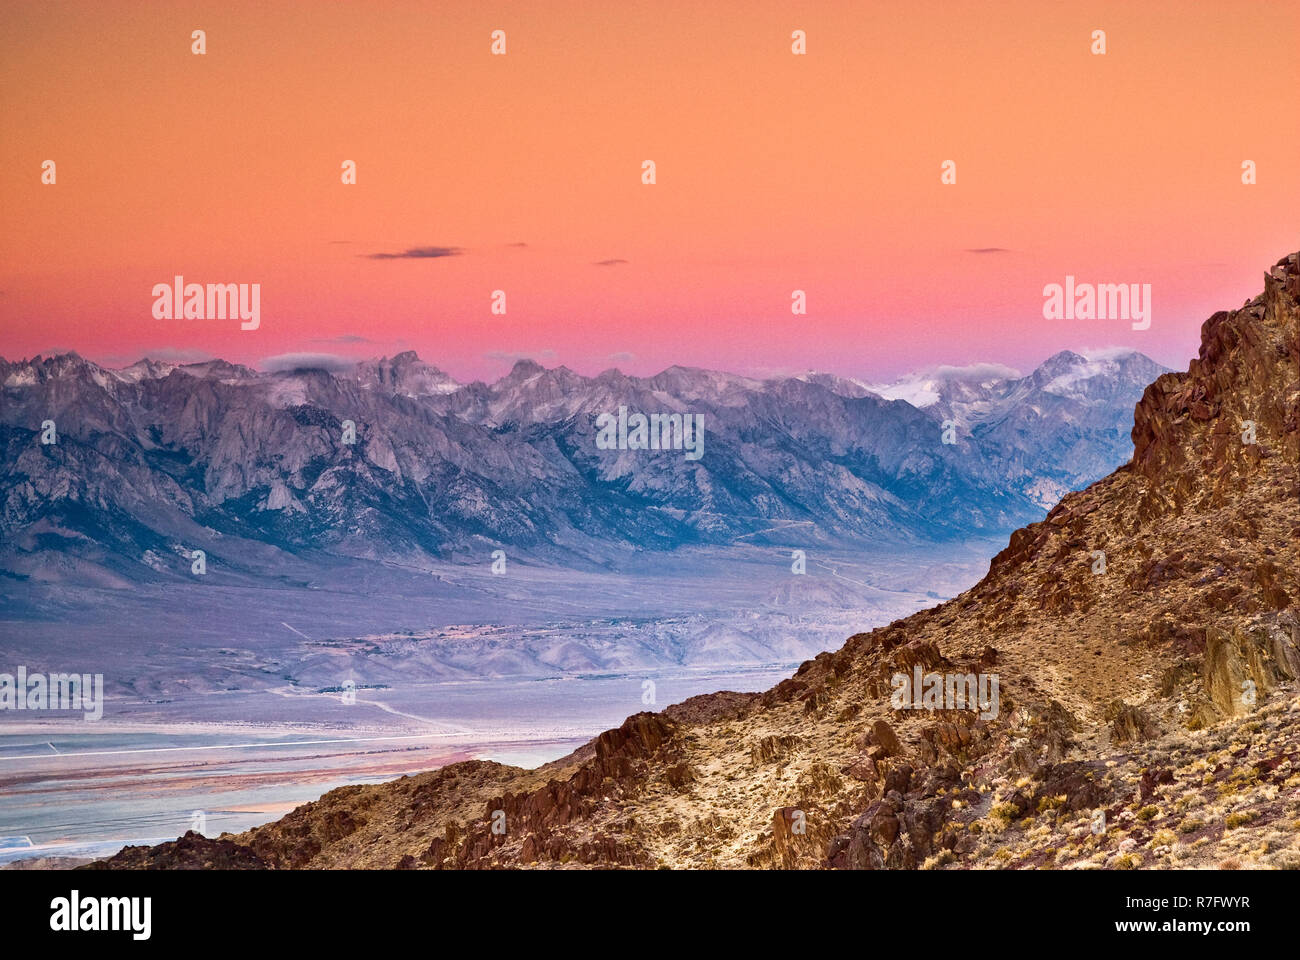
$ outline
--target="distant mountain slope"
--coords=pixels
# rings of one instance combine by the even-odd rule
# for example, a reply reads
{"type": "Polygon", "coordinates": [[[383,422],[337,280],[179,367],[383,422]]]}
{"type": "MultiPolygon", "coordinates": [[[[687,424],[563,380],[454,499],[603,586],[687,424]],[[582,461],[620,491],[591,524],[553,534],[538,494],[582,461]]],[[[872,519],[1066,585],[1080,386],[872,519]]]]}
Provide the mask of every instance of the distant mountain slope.
{"type": "Polygon", "coordinates": [[[941,419],[954,421],[988,452],[992,465],[1017,493],[1046,509],[1058,501],[1063,494],[1104,475],[1127,457],[1132,398],[1166,369],[1136,351],[1110,351],[1089,358],[1069,350],[1055,354],[1026,377],[988,363],[965,368],[944,368],[870,389],[882,396],[903,399],[941,419]]]}
{"type": "Polygon", "coordinates": [[[643,379],[611,370],[592,378],[522,360],[498,382],[462,385],[410,352],[337,370],[292,368],[266,374],[220,360],[181,365],[146,360],[115,372],[70,354],[0,365],[0,568],[18,576],[109,584],[188,574],[192,549],[233,574],[251,575],[274,564],[276,551],[332,553],[418,565],[431,559],[482,559],[499,546],[516,557],[590,566],[640,550],[735,542],[794,544],[931,541],[1006,531],[1037,516],[1063,490],[1085,485],[1128,457],[1127,423],[1141,388],[1162,369],[1138,353],[1100,362],[1062,352],[1029,377],[934,383],[935,401],[921,408],[878,396],[852,380],[815,375],[766,381],[677,366],[643,379]],[[700,414],[704,419],[703,457],[688,461],[682,451],[598,450],[596,419],[623,406],[630,412],[700,414]],[[56,425],[58,443],[41,444],[41,424],[56,425]],[[940,442],[945,419],[955,421],[954,444],[940,442]],[[355,423],[356,443],[344,443],[345,421],[355,423]]]}
{"type": "Polygon", "coordinates": [[[560,761],[532,771],[474,761],[381,785],[342,787],[268,825],[213,842],[190,834],[175,843],[126,849],[99,868],[179,868],[188,866],[458,868],[534,866],[940,868],[1300,867],[1300,452],[1300,254],[1291,254],[1267,273],[1263,294],[1204,323],[1200,354],[1186,373],[1161,375],[1147,389],[1134,414],[1132,461],[1085,490],[1069,494],[1042,520],[1014,532],[982,582],[954,600],[850,639],[763,694],[717,693],[630,718],[560,761]],[[974,708],[895,701],[896,676],[916,673],[997,678],[999,696],[974,708]]]}

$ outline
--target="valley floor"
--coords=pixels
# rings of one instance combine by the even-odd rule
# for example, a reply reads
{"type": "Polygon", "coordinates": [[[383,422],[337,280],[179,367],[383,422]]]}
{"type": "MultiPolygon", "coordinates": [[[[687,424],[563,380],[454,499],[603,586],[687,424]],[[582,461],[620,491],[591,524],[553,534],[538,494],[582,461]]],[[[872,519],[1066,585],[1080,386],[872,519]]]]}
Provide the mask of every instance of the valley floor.
{"type": "MultiPolygon", "coordinates": [[[[379,782],[469,759],[485,759],[531,768],[563,756],[641,706],[644,681],[653,680],[659,693],[674,701],[723,687],[747,691],[764,689],[792,672],[793,663],[754,668],[596,677],[433,683],[380,691],[361,690],[351,711],[385,706],[357,724],[321,722],[307,728],[186,722],[184,705],[174,705],[175,721],[150,724],[65,722],[7,724],[0,736],[0,864],[40,856],[109,856],[128,843],[157,843],[196,828],[207,836],[239,832],[268,821],[340,785],[379,782]]],[[[254,695],[240,698],[251,709],[254,695]]]]}
{"type": "Polygon", "coordinates": [[[788,551],[748,548],[671,556],[633,576],[514,567],[508,579],[456,566],[420,576],[368,567],[369,580],[334,579],[311,588],[145,589],[135,592],[27,588],[22,609],[32,618],[1,623],[8,667],[105,673],[104,718],[96,722],[50,713],[0,713],[0,865],[43,858],[107,856],[126,844],[173,839],[198,824],[207,836],[246,831],[338,786],[382,781],[472,758],[530,768],[555,760],[629,715],[720,689],[760,691],[788,676],[801,660],[838,645],[864,623],[882,623],[951,595],[978,578],[998,544],[979,543],[904,552],[808,551],[806,574],[792,575],[788,551]],[[426,597],[411,586],[436,584],[426,597]]]}

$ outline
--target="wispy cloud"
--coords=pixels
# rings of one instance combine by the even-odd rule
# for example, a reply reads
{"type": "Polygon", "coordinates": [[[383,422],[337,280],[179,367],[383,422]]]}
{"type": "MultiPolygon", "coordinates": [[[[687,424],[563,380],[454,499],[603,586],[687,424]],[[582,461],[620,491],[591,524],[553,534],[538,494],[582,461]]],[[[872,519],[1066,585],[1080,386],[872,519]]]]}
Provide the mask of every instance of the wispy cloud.
{"type": "Polygon", "coordinates": [[[620,351],[611,354],[605,359],[616,362],[629,362],[636,359],[636,354],[625,351],[620,351]]]}
{"type": "Polygon", "coordinates": [[[373,344],[377,342],[363,336],[352,334],[344,334],[330,338],[316,338],[308,342],[315,343],[350,344],[373,344]]]}
{"type": "Polygon", "coordinates": [[[512,352],[502,351],[491,351],[484,354],[486,359],[514,362],[520,360],[554,360],[558,354],[552,349],[545,349],[540,351],[516,351],[512,352]]]}
{"type": "Polygon", "coordinates": [[[273,373],[297,370],[324,370],[330,372],[336,372],[352,368],[357,361],[339,355],[326,353],[287,353],[264,358],[258,366],[265,371],[273,373]]]}
{"type": "Polygon", "coordinates": [[[1014,379],[1022,376],[1021,370],[995,362],[977,362],[967,365],[940,365],[931,369],[932,375],[938,378],[977,382],[992,379],[1014,379]]]}
{"type": "Polygon", "coordinates": [[[626,264],[630,261],[623,259],[614,258],[594,262],[593,265],[600,266],[612,266],[617,265],[626,264]]]}
{"type": "Polygon", "coordinates": [[[433,259],[463,255],[463,249],[456,247],[444,246],[413,247],[399,253],[388,253],[384,252],[360,255],[370,259],[388,260],[395,259],[433,259]]]}
{"type": "Polygon", "coordinates": [[[1110,360],[1140,354],[1136,349],[1124,346],[1107,346],[1098,348],[1088,347],[1082,347],[1074,351],[1090,360],[1110,360]]]}
{"type": "Polygon", "coordinates": [[[983,247],[979,248],[967,248],[966,252],[977,254],[993,254],[1014,252],[1007,248],[993,247],[983,247]]]}

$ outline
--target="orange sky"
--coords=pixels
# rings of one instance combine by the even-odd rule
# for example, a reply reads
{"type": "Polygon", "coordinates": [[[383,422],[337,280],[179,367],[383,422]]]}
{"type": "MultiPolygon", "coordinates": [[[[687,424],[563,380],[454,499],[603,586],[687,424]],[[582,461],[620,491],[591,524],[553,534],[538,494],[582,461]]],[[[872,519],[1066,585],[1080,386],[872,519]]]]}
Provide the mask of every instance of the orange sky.
{"type": "Polygon", "coordinates": [[[499,376],[518,354],[592,373],[612,365],[641,374],[678,362],[755,373],[817,369],[875,378],[930,364],[996,360],[1027,368],[1057,349],[1129,345],[1180,367],[1195,350],[1203,319],[1258,292],[1265,267],[1300,244],[1300,2],[765,2],[322,2],[8,3],[0,11],[0,352],[10,360],[61,347],[116,364],[144,355],[215,355],[249,363],[292,351],[374,355],[412,348],[460,378],[499,376]],[[1072,273],[1082,281],[1152,284],[1153,326],[1136,333],[1127,321],[1044,321],[1042,288],[1072,273]],[[151,287],[178,274],[199,282],[260,282],[263,320],[255,332],[223,320],[154,320],[151,287]],[[458,247],[457,257],[371,259],[417,247],[458,247]],[[791,290],[807,290],[808,316],[790,315],[791,290]],[[507,31],[507,55],[490,55],[491,30],[507,31]],[[808,55],[791,55],[791,30],[807,31],[808,55]],[[507,315],[489,313],[491,290],[507,291],[507,315]],[[1090,54],[1091,30],[1107,31],[1107,55],[1090,54]],[[207,55],[190,53],[192,29],[207,31],[207,55]],[[340,183],[341,161],[356,160],[358,184],[340,183]],[[940,163],[957,162],[957,185],[940,184],[940,163]],[[1240,183],[1244,159],[1258,163],[1258,185],[1240,183]],[[640,183],[644,159],[657,162],[657,185],[640,183]],[[57,185],[40,183],[45,159],[57,162],[57,185]]]}

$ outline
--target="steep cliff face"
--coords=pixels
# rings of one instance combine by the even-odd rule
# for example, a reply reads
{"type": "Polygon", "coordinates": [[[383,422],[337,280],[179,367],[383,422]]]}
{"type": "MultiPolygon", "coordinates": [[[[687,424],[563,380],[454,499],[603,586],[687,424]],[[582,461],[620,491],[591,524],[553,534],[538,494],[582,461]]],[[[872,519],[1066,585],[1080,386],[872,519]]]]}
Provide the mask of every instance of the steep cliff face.
{"type": "MultiPolygon", "coordinates": [[[[571,756],[535,771],[461,764],[390,784],[336,791],[277,822],[222,841],[221,857],[274,867],[381,866],[452,868],[571,865],[847,868],[1300,866],[1300,617],[1300,262],[1294,253],[1269,271],[1262,296],[1205,323],[1202,350],[1186,374],[1164,375],[1149,387],[1135,413],[1133,462],[1061,501],[1043,521],[1017,531],[981,583],[952,601],[847,641],[762,695],[716,694],[632,718],[571,756]],[[986,696],[976,704],[898,699],[899,677],[971,676],[986,696]]],[[[183,847],[127,850],[105,864],[123,867],[193,862],[195,837],[183,847]]]]}
{"type": "Polygon", "coordinates": [[[1133,470],[1151,486],[1143,508],[1154,513],[1222,505],[1236,489],[1260,476],[1259,460],[1279,456],[1295,463],[1300,456],[1300,385],[1295,374],[1300,362],[1300,322],[1295,309],[1300,283],[1296,254],[1280,260],[1265,277],[1265,291],[1236,311],[1215,313],[1203,326],[1201,351],[1186,373],[1163,374],[1148,388],[1135,412],[1133,470]],[[1252,434],[1258,442],[1245,442],[1252,434]]]}

